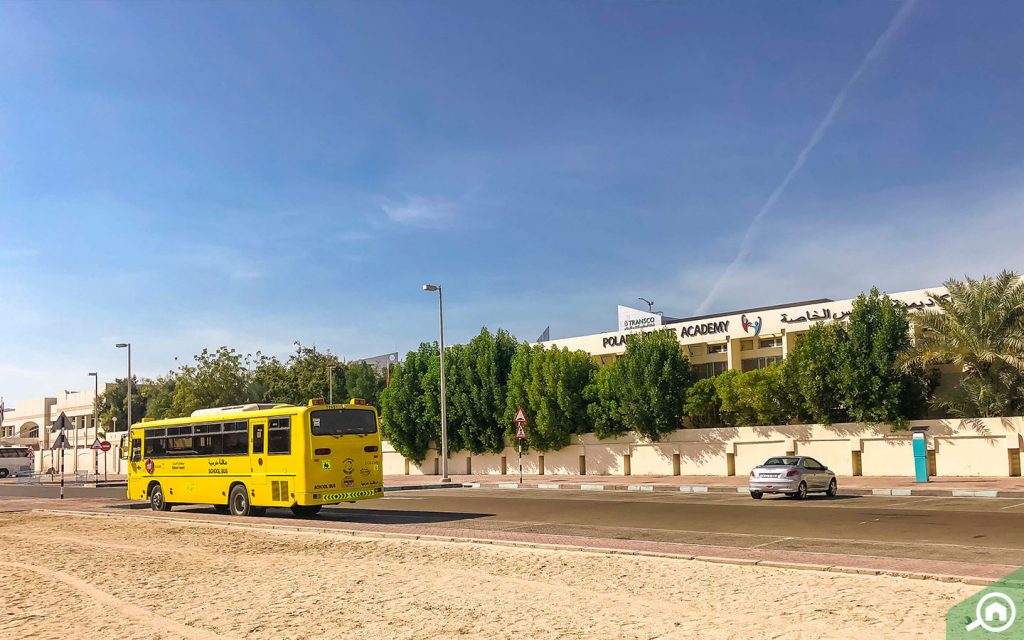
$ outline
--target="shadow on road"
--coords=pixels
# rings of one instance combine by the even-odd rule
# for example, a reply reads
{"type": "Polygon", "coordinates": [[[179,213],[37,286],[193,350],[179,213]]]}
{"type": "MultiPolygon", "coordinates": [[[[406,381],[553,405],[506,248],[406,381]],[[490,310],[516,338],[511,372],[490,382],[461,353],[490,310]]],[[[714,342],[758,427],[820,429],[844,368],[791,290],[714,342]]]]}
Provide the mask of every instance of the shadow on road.
{"type": "MultiPolygon", "coordinates": [[[[393,510],[385,510],[339,507],[327,507],[315,516],[295,516],[289,509],[279,508],[268,508],[265,517],[308,521],[341,522],[373,524],[432,524],[492,517],[496,514],[433,511],[393,510]]],[[[175,506],[174,511],[183,512],[217,514],[212,507],[195,505],[193,506],[175,506]]]]}

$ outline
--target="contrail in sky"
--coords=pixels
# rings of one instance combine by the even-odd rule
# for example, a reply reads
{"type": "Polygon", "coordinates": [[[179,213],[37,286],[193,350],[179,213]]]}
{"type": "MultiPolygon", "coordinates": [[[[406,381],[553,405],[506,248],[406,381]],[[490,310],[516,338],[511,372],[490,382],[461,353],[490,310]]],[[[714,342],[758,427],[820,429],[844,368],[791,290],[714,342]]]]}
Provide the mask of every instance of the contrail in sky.
{"type": "Polygon", "coordinates": [[[783,179],[771,193],[750,224],[745,233],[736,256],[715,283],[710,291],[695,311],[695,315],[700,315],[706,312],[708,307],[716,298],[725,282],[729,280],[739,265],[749,254],[753,239],[760,223],[778,201],[790,183],[803,167],[810,153],[820,142],[839,111],[843,106],[851,89],[865,71],[881,53],[911,12],[917,0],[906,0],[893,17],[887,27],[867,53],[858,67],[843,86],[823,118],[783,179]]]}

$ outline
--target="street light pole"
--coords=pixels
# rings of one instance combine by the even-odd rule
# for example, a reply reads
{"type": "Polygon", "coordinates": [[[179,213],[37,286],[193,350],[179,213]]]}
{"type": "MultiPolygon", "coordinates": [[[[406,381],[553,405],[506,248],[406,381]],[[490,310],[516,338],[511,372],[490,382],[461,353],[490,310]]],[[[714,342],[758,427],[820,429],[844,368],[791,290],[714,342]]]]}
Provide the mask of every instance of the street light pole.
{"type": "Polygon", "coordinates": [[[336,367],[333,365],[327,365],[327,367],[329,378],[329,399],[328,403],[333,405],[333,371],[336,367]]]}
{"type": "MultiPolygon", "coordinates": [[[[92,417],[95,435],[95,439],[98,439],[98,416],[96,408],[98,399],[98,372],[91,372],[87,375],[94,377],[94,392],[93,413],[93,417],[92,417]]],[[[98,454],[94,452],[94,472],[97,477],[98,475],[98,454]]],[[[88,442],[88,426],[86,428],[85,438],[87,445],[92,444],[88,442]]]]}
{"type": "Polygon", "coordinates": [[[441,418],[441,482],[446,483],[451,481],[448,474],[448,445],[446,411],[446,389],[445,384],[444,349],[443,299],[441,285],[424,284],[423,291],[434,291],[438,292],[440,335],[440,386],[441,418]]]}
{"type": "Polygon", "coordinates": [[[128,423],[126,429],[128,430],[130,439],[130,431],[132,424],[132,380],[131,365],[132,361],[131,356],[131,343],[119,343],[115,345],[118,348],[127,348],[127,421],[128,423]]]}

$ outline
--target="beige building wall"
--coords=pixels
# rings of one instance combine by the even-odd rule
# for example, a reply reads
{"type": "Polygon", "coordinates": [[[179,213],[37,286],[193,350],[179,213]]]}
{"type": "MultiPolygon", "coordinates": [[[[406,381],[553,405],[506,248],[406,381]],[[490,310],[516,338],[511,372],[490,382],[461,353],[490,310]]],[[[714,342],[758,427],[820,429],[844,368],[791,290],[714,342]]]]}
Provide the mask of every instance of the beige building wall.
{"type": "MultiPolygon", "coordinates": [[[[747,475],[751,468],[773,455],[797,454],[813,456],[840,475],[891,476],[914,476],[914,464],[910,431],[894,431],[887,425],[851,423],[832,425],[788,425],[784,426],[677,430],[655,444],[632,436],[601,441],[591,434],[574,437],[572,444],[558,451],[530,452],[524,455],[524,473],[530,475],[578,475],[583,467],[587,475],[642,476],[699,475],[710,476],[747,475]]],[[[1007,476],[1020,474],[1020,456],[1024,431],[1024,417],[974,420],[928,420],[911,422],[910,426],[928,426],[926,440],[938,476],[1007,476]]],[[[515,449],[507,448],[500,454],[473,456],[460,452],[452,454],[449,469],[451,474],[500,474],[503,467],[508,475],[519,473],[515,449]]],[[[388,475],[433,474],[439,459],[432,448],[421,465],[407,461],[385,442],[383,467],[388,475]]]]}
{"type": "MultiPolygon", "coordinates": [[[[94,387],[86,390],[80,391],[62,391],[51,397],[38,398],[11,403],[16,409],[5,413],[0,431],[0,445],[29,445],[37,452],[36,472],[45,471],[39,464],[39,451],[48,451],[58,436],[57,432],[51,432],[51,427],[63,411],[71,423],[71,428],[67,430],[66,435],[72,447],[80,452],[78,457],[73,452],[65,454],[65,464],[69,473],[93,468],[87,462],[92,460],[90,446],[96,437],[97,431],[93,413],[95,394],[94,387]]],[[[106,389],[107,384],[100,384],[100,394],[106,389]]],[[[101,429],[111,430],[109,425],[101,425],[101,429]]]]}

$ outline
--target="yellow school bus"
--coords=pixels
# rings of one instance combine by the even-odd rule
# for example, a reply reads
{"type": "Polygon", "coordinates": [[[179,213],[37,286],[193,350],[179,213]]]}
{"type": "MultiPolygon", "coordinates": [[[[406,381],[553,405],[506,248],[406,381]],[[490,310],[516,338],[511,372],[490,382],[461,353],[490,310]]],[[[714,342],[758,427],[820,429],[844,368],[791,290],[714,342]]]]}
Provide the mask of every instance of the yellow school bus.
{"type": "Polygon", "coordinates": [[[314,515],[325,505],[383,497],[383,478],[379,421],[376,409],[355,398],[350,403],[329,405],[314,399],[306,406],[282,404],[253,404],[197,410],[190,417],[147,421],[132,425],[125,450],[128,461],[127,497],[134,500],[148,500],[153,510],[166,511],[176,504],[211,504],[220,512],[238,515],[263,515],[268,507],[288,507],[297,515],[314,515]]]}

